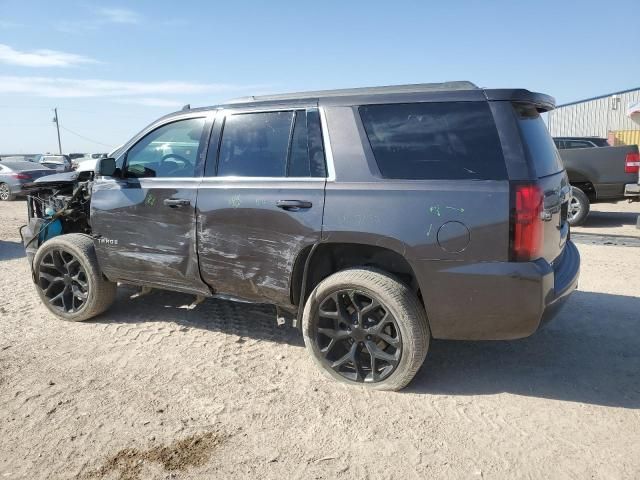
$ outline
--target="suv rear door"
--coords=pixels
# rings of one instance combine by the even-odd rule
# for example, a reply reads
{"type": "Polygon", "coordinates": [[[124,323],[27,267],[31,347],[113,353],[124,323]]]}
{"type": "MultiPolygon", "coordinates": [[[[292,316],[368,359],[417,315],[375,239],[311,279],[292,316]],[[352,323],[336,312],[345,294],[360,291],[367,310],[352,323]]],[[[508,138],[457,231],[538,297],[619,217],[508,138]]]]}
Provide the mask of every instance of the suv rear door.
{"type": "Polygon", "coordinates": [[[320,240],[324,205],[325,165],[318,111],[315,106],[293,108],[249,110],[229,109],[219,112],[211,137],[205,176],[198,191],[197,208],[197,234],[201,276],[206,283],[221,294],[253,300],[268,299],[271,303],[286,304],[290,302],[289,283],[295,260],[301,251],[320,240]]]}

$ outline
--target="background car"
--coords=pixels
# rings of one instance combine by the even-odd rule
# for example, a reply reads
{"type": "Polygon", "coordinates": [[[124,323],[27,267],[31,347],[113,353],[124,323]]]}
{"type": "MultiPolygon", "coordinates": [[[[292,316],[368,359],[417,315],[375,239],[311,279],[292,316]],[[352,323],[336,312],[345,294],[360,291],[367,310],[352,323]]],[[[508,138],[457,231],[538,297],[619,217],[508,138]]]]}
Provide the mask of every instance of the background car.
{"type": "Polygon", "coordinates": [[[573,226],[579,226],[586,221],[590,208],[590,204],[597,202],[616,202],[625,198],[628,189],[633,189],[637,181],[639,159],[638,146],[633,145],[599,147],[580,147],[559,149],[572,189],[572,198],[569,205],[568,217],[569,223],[573,226]]]}
{"type": "Polygon", "coordinates": [[[57,172],[64,172],[72,170],[72,166],[70,158],[66,155],[42,155],[39,160],[39,163],[44,166],[54,170],[57,172]]]}
{"type": "Polygon", "coordinates": [[[96,167],[97,163],[100,159],[98,158],[85,158],[73,169],[77,172],[90,171],[95,172],[96,167]]]}
{"type": "Polygon", "coordinates": [[[52,169],[36,163],[25,161],[19,161],[3,160],[0,164],[0,201],[8,201],[14,199],[16,195],[22,194],[23,190],[23,185],[31,182],[38,178],[55,173],[52,169]]]}
{"type": "Polygon", "coordinates": [[[10,156],[6,156],[0,157],[0,161],[21,161],[36,162],[36,156],[32,155],[12,155],[10,156]]]}
{"type": "Polygon", "coordinates": [[[78,169],[79,165],[87,161],[94,161],[91,163],[95,164],[95,160],[96,161],[101,158],[104,158],[108,155],[105,153],[93,153],[89,154],[85,154],[81,157],[72,158],[72,167],[74,170],[78,169]]]}

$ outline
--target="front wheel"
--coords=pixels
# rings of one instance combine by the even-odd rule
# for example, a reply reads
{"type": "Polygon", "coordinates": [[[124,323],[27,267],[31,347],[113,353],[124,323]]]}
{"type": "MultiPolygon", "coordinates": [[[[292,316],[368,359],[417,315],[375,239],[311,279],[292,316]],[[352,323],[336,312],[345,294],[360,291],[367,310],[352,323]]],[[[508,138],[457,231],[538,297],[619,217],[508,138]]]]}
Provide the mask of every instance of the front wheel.
{"type": "Polygon", "coordinates": [[[33,263],[34,276],[36,281],[36,288],[43,303],[51,312],[65,320],[74,321],[87,320],[105,311],[112,303],[115,297],[117,285],[103,277],[96,258],[93,241],[90,237],[80,234],[66,234],[47,240],[37,251],[33,263]]]}
{"type": "Polygon", "coordinates": [[[398,390],[406,386],[413,378],[426,357],[430,336],[425,310],[414,292],[394,278],[383,272],[364,268],[355,268],[338,272],[321,281],[311,294],[305,305],[302,323],[305,344],[315,363],[329,376],[343,382],[360,385],[377,390],[398,390]]]}
{"type": "Polygon", "coordinates": [[[576,187],[572,187],[572,196],[569,201],[567,221],[572,226],[580,226],[585,222],[590,209],[590,203],[586,194],[580,189],[576,187]]]}

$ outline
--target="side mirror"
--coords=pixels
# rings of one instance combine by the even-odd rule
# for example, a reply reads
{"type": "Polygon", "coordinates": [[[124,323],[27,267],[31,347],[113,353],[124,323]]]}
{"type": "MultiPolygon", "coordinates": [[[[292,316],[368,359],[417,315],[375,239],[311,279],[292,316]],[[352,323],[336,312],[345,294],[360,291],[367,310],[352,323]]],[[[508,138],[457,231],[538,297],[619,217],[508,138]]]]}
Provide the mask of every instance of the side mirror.
{"type": "Polygon", "coordinates": [[[98,160],[96,167],[96,176],[105,176],[110,177],[115,175],[116,169],[116,160],[113,158],[102,158],[98,160]]]}

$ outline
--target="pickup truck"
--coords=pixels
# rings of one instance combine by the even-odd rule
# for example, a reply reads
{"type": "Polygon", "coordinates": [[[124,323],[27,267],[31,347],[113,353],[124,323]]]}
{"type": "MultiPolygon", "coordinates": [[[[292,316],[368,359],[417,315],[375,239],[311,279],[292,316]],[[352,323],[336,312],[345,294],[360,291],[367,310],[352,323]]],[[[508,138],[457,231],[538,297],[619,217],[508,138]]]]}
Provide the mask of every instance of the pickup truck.
{"type": "Polygon", "coordinates": [[[561,149],[559,151],[572,187],[572,198],[569,205],[568,220],[573,227],[584,223],[589,212],[591,203],[623,200],[630,195],[625,196],[625,191],[629,191],[633,185],[637,185],[640,158],[637,144],[629,146],[581,148],[561,149]]]}

